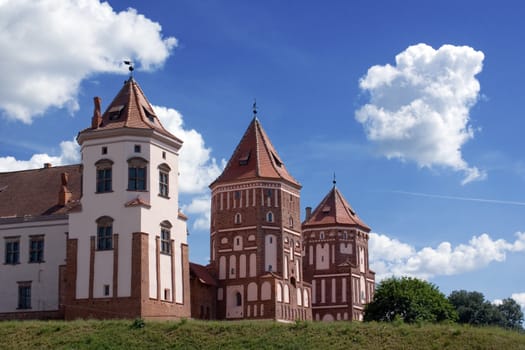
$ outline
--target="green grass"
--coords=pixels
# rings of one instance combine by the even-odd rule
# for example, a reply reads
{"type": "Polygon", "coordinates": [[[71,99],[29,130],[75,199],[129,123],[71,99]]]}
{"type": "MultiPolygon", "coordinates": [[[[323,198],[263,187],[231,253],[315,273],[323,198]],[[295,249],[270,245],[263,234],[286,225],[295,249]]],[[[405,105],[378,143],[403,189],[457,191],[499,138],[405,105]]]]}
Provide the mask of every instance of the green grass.
{"type": "Polygon", "coordinates": [[[129,320],[115,320],[101,321],[89,320],[68,322],[60,321],[10,321],[0,322],[0,349],[169,349],[344,349],[525,349],[525,334],[496,328],[478,328],[453,324],[433,325],[415,325],[372,323],[356,323],[338,322],[334,323],[304,322],[285,324],[267,321],[255,322],[246,321],[240,322],[207,322],[190,320],[157,322],[141,322],[129,320]]]}

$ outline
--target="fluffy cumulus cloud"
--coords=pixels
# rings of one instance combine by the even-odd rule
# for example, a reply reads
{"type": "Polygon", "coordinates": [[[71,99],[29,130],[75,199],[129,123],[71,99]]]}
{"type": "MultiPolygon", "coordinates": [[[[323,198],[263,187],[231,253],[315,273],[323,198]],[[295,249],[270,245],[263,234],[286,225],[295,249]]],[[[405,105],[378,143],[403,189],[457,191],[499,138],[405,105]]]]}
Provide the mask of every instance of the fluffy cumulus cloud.
{"type": "Polygon", "coordinates": [[[60,153],[57,155],[50,155],[45,153],[35,154],[28,160],[19,160],[11,156],[0,157],[0,172],[14,171],[41,168],[46,163],[50,163],[53,165],[61,165],[78,163],[80,160],[79,147],[75,140],[71,141],[64,141],[60,143],[60,153]]]}
{"type": "Polygon", "coordinates": [[[34,117],[43,113],[50,107],[67,108],[72,112],[78,109],[76,98],[80,83],[83,79],[93,74],[105,72],[126,72],[122,65],[123,58],[132,58],[138,69],[150,70],[163,64],[178,41],[173,37],[164,38],[161,33],[161,26],[131,9],[116,13],[106,1],[102,3],[98,0],[46,0],[42,1],[20,0],[2,0],[0,4],[0,75],[0,109],[8,118],[30,123],[34,117]]]}
{"type": "Polygon", "coordinates": [[[370,101],[355,112],[355,119],[363,125],[367,138],[375,144],[379,153],[387,157],[416,162],[421,167],[443,167],[464,173],[463,183],[483,179],[486,175],[483,171],[470,165],[463,159],[461,148],[466,142],[474,137],[474,131],[469,121],[469,111],[479,98],[480,85],[475,76],[481,72],[484,53],[467,46],[444,45],[437,50],[425,44],[411,46],[396,56],[394,65],[373,65],[359,83],[360,88],[369,94],[370,101]]]}
{"type": "Polygon", "coordinates": [[[182,211],[187,214],[191,216],[195,216],[195,220],[193,221],[192,228],[196,230],[209,230],[210,226],[210,219],[211,197],[208,195],[200,195],[202,196],[197,196],[192,199],[190,204],[182,206],[182,211]]]}
{"type": "Polygon", "coordinates": [[[436,247],[427,247],[417,250],[412,246],[381,234],[371,233],[369,242],[370,262],[372,269],[376,271],[378,280],[391,276],[411,276],[426,279],[440,275],[453,275],[481,268],[495,261],[500,262],[505,260],[507,252],[525,252],[525,233],[517,232],[515,242],[508,242],[503,239],[494,240],[487,234],[476,235],[466,244],[460,244],[454,247],[448,242],[442,242],[436,247]]]}
{"type": "Polygon", "coordinates": [[[525,309],[525,292],[523,293],[514,293],[510,296],[523,308],[521,309],[525,309]]]}
{"type": "Polygon", "coordinates": [[[202,193],[214,179],[218,177],[224,164],[224,159],[221,163],[220,167],[215,159],[210,156],[212,150],[206,147],[202,135],[193,129],[183,129],[183,117],[176,109],[159,106],[153,106],[156,113],[165,128],[184,141],[180,154],[179,161],[180,185],[180,191],[184,193],[202,193]]]}

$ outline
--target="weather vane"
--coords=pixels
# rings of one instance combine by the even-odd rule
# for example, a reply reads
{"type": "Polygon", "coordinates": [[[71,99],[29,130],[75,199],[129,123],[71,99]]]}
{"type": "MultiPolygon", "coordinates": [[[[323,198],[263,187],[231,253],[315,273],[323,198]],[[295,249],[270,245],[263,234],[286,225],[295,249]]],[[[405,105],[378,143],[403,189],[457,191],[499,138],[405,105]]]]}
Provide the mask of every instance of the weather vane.
{"type": "Polygon", "coordinates": [[[254,98],[253,109],[253,113],[255,119],[257,116],[257,112],[256,99],[254,98]]]}
{"type": "Polygon", "coordinates": [[[333,182],[332,180],[334,187],[336,184],[336,175],[334,171],[333,178],[333,182]]]}
{"type": "Polygon", "coordinates": [[[130,60],[124,60],[123,63],[128,66],[129,66],[128,69],[130,73],[130,78],[134,77],[133,76],[133,73],[134,69],[133,62],[130,60]]]}

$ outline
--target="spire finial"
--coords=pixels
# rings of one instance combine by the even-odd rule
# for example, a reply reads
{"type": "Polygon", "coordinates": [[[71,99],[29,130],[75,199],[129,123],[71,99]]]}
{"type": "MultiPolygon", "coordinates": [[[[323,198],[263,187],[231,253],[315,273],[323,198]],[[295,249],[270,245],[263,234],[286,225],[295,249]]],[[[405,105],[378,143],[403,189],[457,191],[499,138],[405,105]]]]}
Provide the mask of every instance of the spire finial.
{"type": "Polygon", "coordinates": [[[128,69],[130,73],[130,79],[134,78],[133,77],[133,73],[134,69],[133,62],[130,60],[124,60],[123,63],[128,66],[129,66],[128,69]]]}
{"type": "Polygon", "coordinates": [[[333,183],[334,188],[336,185],[336,175],[334,171],[333,178],[333,182],[332,180],[333,183]]]}
{"type": "Polygon", "coordinates": [[[253,114],[254,118],[257,118],[257,109],[256,100],[254,97],[253,107],[252,105],[253,109],[253,114]]]}

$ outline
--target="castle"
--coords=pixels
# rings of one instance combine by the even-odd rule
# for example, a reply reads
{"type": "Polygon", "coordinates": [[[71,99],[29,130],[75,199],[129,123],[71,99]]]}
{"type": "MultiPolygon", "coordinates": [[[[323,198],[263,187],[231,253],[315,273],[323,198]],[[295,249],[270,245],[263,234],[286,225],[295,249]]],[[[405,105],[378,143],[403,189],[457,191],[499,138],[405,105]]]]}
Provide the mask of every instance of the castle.
{"type": "Polygon", "coordinates": [[[183,142],[164,128],[137,82],[130,77],[103,113],[100,98],[94,98],[95,106],[90,126],[78,133],[77,140],[81,148],[81,164],[55,167],[46,163],[42,169],[0,173],[0,255],[5,261],[0,267],[0,319],[34,319],[121,318],[169,319],[185,318],[218,319],[270,319],[282,321],[307,320],[362,320],[365,304],[373,299],[375,277],[368,265],[368,234],[371,230],[357,215],[335,185],[315,209],[308,208],[304,222],[300,220],[300,184],[289,173],[258,119],[254,117],[222,173],[211,185],[210,264],[206,266],[190,263],[187,239],[186,217],[178,207],[178,158],[183,142]]]}

